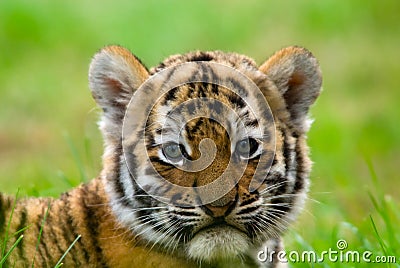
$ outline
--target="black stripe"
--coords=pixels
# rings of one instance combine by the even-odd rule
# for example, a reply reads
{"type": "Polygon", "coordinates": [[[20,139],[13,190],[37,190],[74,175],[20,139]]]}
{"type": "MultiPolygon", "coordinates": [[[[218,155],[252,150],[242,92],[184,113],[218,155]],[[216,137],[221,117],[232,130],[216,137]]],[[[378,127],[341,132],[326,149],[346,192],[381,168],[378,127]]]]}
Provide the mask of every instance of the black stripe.
{"type": "Polygon", "coordinates": [[[294,192],[296,193],[304,189],[305,181],[305,180],[309,180],[308,179],[309,174],[302,174],[304,173],[303,168],[304,170],[304,163],[305,159],[303,159],[303,156],[301,152],[300,153],[301,148],[300,147],[299,140],[296,140],[296,145],[295,149],[296,153],[297,166],[296,173],[297,171],[296,177],[296,181],[294,187],[294,192]]]}
{"type": "Polygon", "coordinates": [[[204,124],[204,117],[200,117],[200,118],[194,120],[197,120],[194,126],[190,127],[189,126],[187,123],[185,126],[185,128],[187,135],[188,140],[191,141],[197,136],[198,132],[203,124],[204,124]]]}
{"type": "MultiPolygon", "coordinates": [[[[133,195],[139,195],[139,197],[133,196],[133,197],[138,204],[136,207],[147,208],[147,207],[151,207],[153,206],[153,202],[157,201],[150,196],[149,196],[147,192],[146,192],[141,188],[135,184],[134,186],[135,188],[134,190],[135,194],[133,195]]],[[[140,211],[142,211],[141,209],[140,211]]]]}
{"type": "Polygon", "coordinates": [[[201,205],[200,208],[208,215],[212,217],[214,217],[214,213],[206,206],[205,205],[201,205]]]}
{"type": "Polygon", "coordinates": [[[146,147],[147,149],[151,148],[155,146],[155,140],[153,134],[149,131],[146,136],[146,147]]]}
{"type": "Polygon", "coordinates": [[[230,94],[228,95],[227,96],[228,100],[233,104],[237,106],[239,108],[244,108],[246,105],[244,101],[239,95],[235,94],[230,94]]]}
{"type": "Polygon", "coordinates": [[[177,68],[172,68],[174,69],[166,70],[167,73],[165,75],[166,79],[165,80],[160,87],[160,89],[165,88],[167,82],[168,84],[170,80],[171,82],[171,77],[173,77],[173,76],[177,70],[177,68]]]}
{"type": "MultiPolygon", "coordinates": [[[[295,151],[292,144],[291,146],[288,142],[288,135],[290,135],[292,134],[288,132],[290,131],[286,131],[284,138],[283,151],[283,155],[285,159],[286,170],[288,174],[289,171],[295,171],[296,169],[296,162],[292,160],[294,160],[294,155],[295,151]],[[294,162],[293,164],[292,166],[292,161],[294,162]]],[[[295,139],[295,147],[297,143],[297,139],[295,139]]]]}
{"type": "Polygon", "coordinates": [[[197,213],[196,213],[188,211],[176,211],[175,214],[182,216],[201,216],[197,213]]]}
{"type": "Polygon", "coordinates": [[[174,101],[176,98],[176,94],[179,88],[177,87],[175,87],[171,89],[166,93],[164,94],[164,98],[161,104],[162,105],[166,105],[168,101],[174,101]]]}
{"type": "Polygon", "coordinates": [[[240,207],[242,207],[250,204],[258,200],[256,199],[258,198],[252,197],[250,198],[249,198],[245,200],[240,203],[240,207]]]}
{"type": "MultiPolygon", "coordinates": [[[[128,164],[129,170],[131,173],[135,174],[136,172],[137,162],[134,154],[133,153],[136,146],[141,139],[139,139],[134,143],[125,147],[124,158],[125,156],[125,163],[128,164]]],[[[115,177],[118,178],[120,177],[119,164],[118,167],[116,171],[117,173],[115,177]]],[[[121,152],[120,150],[119,152],[121,152]]]]}
{"type": "MultiPolygon", "coordinates": [[[[165,135],[169,133],[174,133],[174,129],[171,127],[165,126],[161,126],[163,127],[159,128],[156,130],[157,134],[161,135],[165,135]]],[[[149,151],[152,148],[157,146],[154,142],[153,140],[153,144],[147,144],[147,146],[146,146],[149,151]]],[[[171,120],[169,117],[167,120],[171,120]]],[[[134,151],[130,151],[128,152],[132,152],[134,151]]],[[[150,134],[145,133],[148,135],[150,134]]],[[[150,131],[149,133],[151,133],[150,131]]]]}
{"type": "MultiPolygon", "coordinates": [[[[190,141],[193,141],[194,135],[193,136],[194,132],[198,129],[196,129],[196,124],[195,126],[191,128],[188,124],[185,124],[185,130],[187,135],[187,139],[190,141]]],[[[196,123],[197,125],[198,120],[196,123]]]]}
{"type": "MultiPolygon", "coordinates": [[[[188,86],[188,90],[187,94],[189,95],[185,96],[187,100],[188,99],[197,99],[198,97],[196,93],[198,92],[195,90],[195,86],[193,87],[188,86]]],[[[175,109],[176,112],[176,107],[174,107],[175,109]]],[[[193,77],[192,79],[194,79],[193,77]]]]}
{"type": "Polygon", "coordinates": [[[205,65],[200,63],[201,64],[197,64],[199,71],[195,72],[192,76],[192,77],[191,81],[198,80],[202,81],[200,83],[208,81],[210,81],[208,74],[208,70],[209,70],[205,65]],[[201,77],[198,75],[201,74],[201,77]]]}
{"type": "Polygon", "coordinates": [[[238,90],[237,94],[241,96],[241,98],[244,98],[248,96],[248,94],[241,83],[235,79],[233,78],[229,78],[228,80],[236,90],[238,90]]]}
{"type": "MultiPolygon", "coordinates": [[[[51,227],[56,226],[57,226],[57,223],[54,223],[53,219],[52,215],[53,216],[54,211],[51,212],[53,213],[49,213],[46,220],[48,227],[46,231],[48,232],[47,236],[46,237],[48,238],[48,242],[51,238],[51,243],[52,247],[56,247],[58,251],[58,254],[54,256],[56,259],[57,260],[61,257],[65,250],[61,249],[60,244],[59,238],[58,237],[54,232],[54,228],[51,227]]],[[[55,263],[52,263],[52,265],[55,265],[55,263]]]]}
{"type": "Polygon", "coordinates": [[[292,210],[293,206],[292,207],[294,199],[291,195],[290,197],[280,198],[272,198],[271,203],[277,205],[273,207],[276,211],[277,210],[284,212],[281,214],[276,214],[277,212],[275,211],[270,212],[280,217],[282,217],[290,210],[292,210]],[[280,203],[284,203],[284,205],[280,205],[280,203]]]}
{"type": "MultiPolygon", "coordinates": [[[[156,212],[153,210],[141,209],[137,211],[136,210],[137,218],[138,220],[139,218],[139,224],[142,225],[149,225],[149,219],[152,219],[148,216],[151,214],[156,212]]],[[[152,225],[151,223],[150,225],[152,225]]]]}
{"type": "Polygon", "coordinates": [[[211,88],[211,92],[216,95],[220,94],[219,93],[219,86],[216,84],[210,84],[211,88]]]}
{"type": "Polygon", "coordinates": [[[245,124],[245,126],[250,127],[258,127],[259,123],[258,125],[258,121],[259,120],[255,119],[251,121],[247,121],[245,124]]]}
{"type": "Polygon", "coordinates": [[[200,98],[206,98],[207,96],[204,90],[204,85],[202,82],[201,84],[197,86],[197,90],[200,98]]]}
{"type": "MultiPolygon", "coordinates": [[[[26,227],[27,215],[27,211],[26,207],[23,207],[23,209],[21,212],[20,218],[20,222],[18,226],[17,227],[16,231],[18,231],[26,227]]],[[[24,239],[22,239],[17,246],[17,248],[19,252],[19,258],[25,262],[23,263],[27,263],[27,261],[24,250],[24,239]]],[[[25,231],[21,233],[20,232],[19,236],[23,234],[24,234],[25,231]]]]}
{"type": "Polygon", "coordinates": [[[36,224],[38,239],[40,239],[39,243],[37,246],[35,254],[36,257],[34,261],[35,261],[34,265],[40,267],[46,267],[50,265],[51,262],[52,264],[51,255],[48,251],[45,243],[44,242],[44,233],[45,235],[44,229],[45,223],[46,225],[45,218],[46,212],[48,208],[48,206],[42,208],[42,210],[41,214],[38,218],[36,224]],[[40,264],[37,262],[40,261],[40,264]],[[40,231],[42,231],[41,235],[40,231]]]}
{"type": "Polygon", "coordinates": [[[86,230],[90,233],[89,237],[82,237],[82,241],[86,240],[90,241],[91,246],[95,248],[96,265],[97,263],[101,267],[108,267],[107,263],[103,257],[102,249],[99,243],[99,221],[104,215],[99,214],[96,206],[93,205],[102,203],[102,201],[97,194],[97,191],[93,193],[88,187],[86,184],[81,190],[81,204],[83,205],[84,213],[85,217],[82,219],[86,226],[86,230]],[[88,199],[93,204],[88,204],[88,199]]]}
{"type": "Polygon", "coordinates": [[[115,190],[118,197],[117,199],[121,199],[122,200],[124,196],[124,190],[122,182],[120,180],[120,171],[118,167],[116,170],[116,178],[114,178],[114,185],[113,189],[115,190]]]}
{"type": "MultiPolygon", "coordinates": [[[[64,193],[61,197],[61,201],[65,202],[64,203],[63,210],[59,212],[62,213],[61,218],[65,219],[65,223],[61,225],[63,237],[67,243],[67,244],[71,244],[78,235],[76,231],[76,226],[73,220],[73,218],[70,212],[72,210],[70,206],[70,197],[71,197],[69,193],[64,193]]],[[[80,247],[79,251],[82,251],[87,262],[88,262],[89,258],[88,252],[84,249],[86,248],[81,245],[81,240],[77,241],[72,249],[74,251],[78,251],[77,248],[79,244],[81,246],[80,247]]],[[[79,260],[78,260],[76,255],[72,252],[70,252],[69,257],[70,255],[72,259],[74,264],[79,264],[79,260]]]]}
{"type": "MultiPolygon", "coordinates": [[[[124,187],[121,181],[121,176],[120,163],[118,157],[122,155],[122,146],[120,143],[115,150],[113,161],[115,164],[116,162],[114,174],[115,172],[115,174],[113,178],[112,177],[113,186],[113,190],[116,192],[117,196],[117,200],[121,200],[119,202],[123,205],[127,207],[131,206],[130,205],[127,201],[125,197],[125,192],[124,187]]],[[[129,161],[129,171],[131,172],[135,172],[136,164],[135,158],[133,154],[132,153],[125,153],[126,161],[129,161]]],[[[132,151],[136,144],[130,146],[126,148],[128,152],[132,152],[132,151]]]]}
{"type": "Polygon", "coordinates": [[[154,186],[154,193],[160,196],[162,196],[166,193],[170,191],[173,187],[173,184],[162,184],[154,186]]]}
{"type": "Polygon", "coordinates": [[[194,132],[196,132],[204,123],[204,117],[200,117],[197,121],[194,127],[193,127],[191,131],[194,132]]]}
{"type": "Polygon", "coordinates": [[[239,194],[238,183],[236,186],[236,193],[234,202],[231,203],[226,211],[225,210],[224,216],[228,216],[233,210],[233,209],[237,207],[236,206],[238,202],[239,198],[239,194]]]}
{"type": "Polygon", "coordinates": [[[208,53],[204,52],[200,52],[199,54],[193,54],[193,56],[189,58],[188,57],[188,61],[194,61],[192,62],[199,61],[212,61],[214,59],[213,56],[208,53]]]}
{"type": "MultiPolygon", "coordinates": [[[[216,74],[212,68],[210,68],[208,69],[209,79],[210,77],[209,81],[215,81],[213,82],[217,83],[216,85],[217,87],[219,83],[220,85],[221,84],[221,80],[220,76],[216,74]]],[[[215,89],[217,90],[216,94],[218,94],[218,88],[215,89]]],[[[213,88],[213,93],[215,93],[214,90],[213,88]]],[[[213,83],[212,85],[214,85],[213,83]]]]}
{"type": "Polygon", "coordinates": [[[239,115],[240,117],[245,118],[249,116],[249,110],[245,110],[242,114],[239,115]]]}
{"type": "MultiPolygon", "coordinates": [[[[293,147],[292,149],[291,146],[288,142],[288,135],[289,135],[288,131],[284,132],[281,128],[280,131],[282,133],[283,137],[283,154],[285,165],[285,178],[288,178],[289,176],[289,172],[293,171],[293,166],[292,168],[291,161],[293,147]]],[[[285,187],[284,191],[282,192],[286,192],[287,190],[287,188],[285,187]]],[[[290,186],[288,184],[288,183],[285,183],[285,186],[290,186]]]]}
{"type": "Polygon", "coordinates": [[[268,109],[263,109],[262,114],[262,118],[267,122],[274,122],[274,118],[272,112],[268,109]]]}
{"type": "Polygon", "coordinates": [[[235,214],[237,215],[241,215],[250,213],[255,211],[259,208],[256,206],[253,206],[246,208],[235,214]]]}
{"type": "Polygon", "coordinates": [[[172,164],[167,162],[165,162],[158,157],[156,156],[150,156],[149,158],[151,162],[159,163],[160,164],[166,166],[175,168],[176,167],[172,164]]]}

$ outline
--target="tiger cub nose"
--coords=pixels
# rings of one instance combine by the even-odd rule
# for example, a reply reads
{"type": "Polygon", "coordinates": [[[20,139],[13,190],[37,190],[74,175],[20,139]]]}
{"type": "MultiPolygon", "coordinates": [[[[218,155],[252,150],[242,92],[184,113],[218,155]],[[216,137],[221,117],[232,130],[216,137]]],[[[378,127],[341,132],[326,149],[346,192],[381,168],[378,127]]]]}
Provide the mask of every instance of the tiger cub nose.
{"type": "Polygon", "coordinates": [[[237,198],[237,194],[235,190],[233,194],[232,190],[231,192],[221,198],[203,206],[203,210],[209,215],[213,217],[220,217],[227,216],[234,208],[236,204],[237,198]]]}

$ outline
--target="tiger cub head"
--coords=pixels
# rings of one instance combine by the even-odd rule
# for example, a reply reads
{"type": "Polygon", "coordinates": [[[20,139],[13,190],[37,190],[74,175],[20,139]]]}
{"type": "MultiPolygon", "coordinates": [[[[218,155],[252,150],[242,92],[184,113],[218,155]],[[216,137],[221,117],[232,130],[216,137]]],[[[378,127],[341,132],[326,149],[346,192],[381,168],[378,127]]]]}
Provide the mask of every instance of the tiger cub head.
{"type": "Polygon", "coordinates": [[[308,110],[320,93],[322,80],[318,62],[308,50],[298,47],[288,47],[276,53],[260,66],[248,57],[234,53],[212,52],[197,52],[171,56],[157,66],[149,70],[130,51],[118,46],[108,46],[94,56],[90,67],[89,78],[92,95],[103,111],[100,127],[105,140],[104,167],[101,175],[109,198],[111,207],[120,224],[133,232],[140,240],[198,261],[211,262],[227,258],[245,258],[270,239],[277,239],[294,219],[302,206],[308,189],[308,178],[311,166],[306,143],[306,134],[309,128],[308,110]]]}

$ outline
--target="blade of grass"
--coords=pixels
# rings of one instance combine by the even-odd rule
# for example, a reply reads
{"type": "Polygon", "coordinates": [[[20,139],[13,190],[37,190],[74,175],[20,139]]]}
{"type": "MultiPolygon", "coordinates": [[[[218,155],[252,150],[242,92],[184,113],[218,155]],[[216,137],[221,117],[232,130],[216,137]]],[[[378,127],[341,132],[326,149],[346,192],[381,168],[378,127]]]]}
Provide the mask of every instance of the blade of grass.
{"type": "Polygon", "coordinates": [[[9,250],[0,261],[0,267],[2,267],[8,257],[15,248],[20,242],[23,238],[25,236],[21,235],[19,237],[9,250]]]}
{"type": "Polygon", "coordinates": [[[376,238],[377,238],[379,243],[382,250],[385,255],[389,255],[387,253],[386,246],[378,231],[374,221],[371,215],[370,216],[370,220],[375,233],[376,238]]]}
{"type": "Polygon", "coordinates": [[[371,192],[368,192],[369,197],[374,207],[380,216],[383,220],[386,227],[386,231],[389,247],[387,247],[389,253],[393,253],[396,251],[393,249],[397,247],[396,236],[392,234],[396,234],[395,228],[392,221],[391,216],[392,211],[387,199],[381,189],[373,164],[368,160],[367,163],[375,189],[377,189],[377,198],[375,198],[371,192]]]}
{"type": "Polygon", "coordinates": [[[75,186],[75,183],[74,183],[69,179],[67,177],[60,169],[57,173],[57,176],[69,186],[67,187],[71,187],[71,188],[75,186]]]}
{"type": "Polygon", "coordinates": [[[23,232],[28,229],[31,225],[27,225],[29,226],[26,226],[23,228],[14,233],[13,236],[15,236],[22,232],[23,232]]]}
{"type": "Polygon", "coordinates": [[[91,147],[92,149],[92,145],[91,140],[86,134],[84,137],[84,142],[85,154],[87,163],[89,163],[90,169],[91,167],[90,171],[95,171],[93,170],[94,164],[94,163],[91,147]]]}
{"type": "MultiPolygon", "coordinates": [[[[395,229],[393,226],[392,221],[390,217],[390,210],[384,197],[382,195],[380,204],[378,204],[376,200],[371,202],[373,202],[374,206],[383,220],[386,227],[386,233],[389,234],[387,237],[389,244],[390,245],[394,246],[396,243],[395,239],[397,238],[392,234],[396,234],[395,229]]],[[[373,198],[370,193],[370,197],[372,201],[372,198],[373,198]]],[[[390,246],[389,249],[391,248],[390,246]]]]}
{"type": "Polygon", "coordinates": [[[55,268],[58,268],[62,266],[63,265],[62,261],[68,253],[72,248],[77,241],[81,238],[81,235],[78,235],[76,238],[71,244],[65,252],[61,257],[55,266],[55,268]]]}
{"type": "Polygon", "coordinates": [[[68,144],[74,159],[79,171],[81,179],[81,182],[87,182],[88,180],[87,175],[86,177],[85,169],[83,165],[83,162],[80,157],[77,149],[70,137],[67,133],[63,133],[65,134],[63,135],[65,139],[68,144]]]}
{"type": "MultiPolygon", "coordinates": [[[[3,257],[5,253],[8,240],[9,230],[11,226],[11,223],[15,208],[18,197],[19,191],[19,187],[15,196],[15,197],[11,211],[11,213],[8,222],[4,238],[3,243],[3,245],[0,257],[3,257]]],[[[4,262],[1,263],[0,264],[0,268],[2,268],[2,266],[4,262]]],[[[4,261],[5,261],[6,258],[4,258],[4,261]]]]}
{"type": "Polygon", "coordinates": [[[376,173],[375,169],[372,163],[371,159],[365,156],[364,157],[365,161],[367,165],[368,169],[374,184],[377,185],[378,185],[378,177],[376,173]]]}

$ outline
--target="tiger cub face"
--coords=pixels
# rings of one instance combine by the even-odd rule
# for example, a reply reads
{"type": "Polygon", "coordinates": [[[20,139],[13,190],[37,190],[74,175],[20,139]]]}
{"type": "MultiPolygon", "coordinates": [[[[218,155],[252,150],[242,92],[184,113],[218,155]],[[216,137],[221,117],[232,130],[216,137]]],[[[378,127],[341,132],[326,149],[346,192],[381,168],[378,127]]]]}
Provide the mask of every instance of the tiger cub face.
{"type": "Polygon", "coordinates": [[[308,110],[319,94],[321,87],[321,75],[317,61],[308,50],[297,47],[289,47],[278,52],[259,67],[248,57],[232,53],[214,52],[197,52],[172,56],[150,71],[133,55],[123,47],[111,46],[103,49],[95,55],[91,64],[89,77],[91,90],[95,100],[104,111],[100,125],[105,140],[104,167],[102,175],[112,209],[120,223],[146,244],[200,261],[211,262],[229,258],[245,258],[269,240],[278,238],[296,216],[303,204],[308,187],[308,178],[311,166],[306,143],[306,133],[309,127],[308,110]]]}

